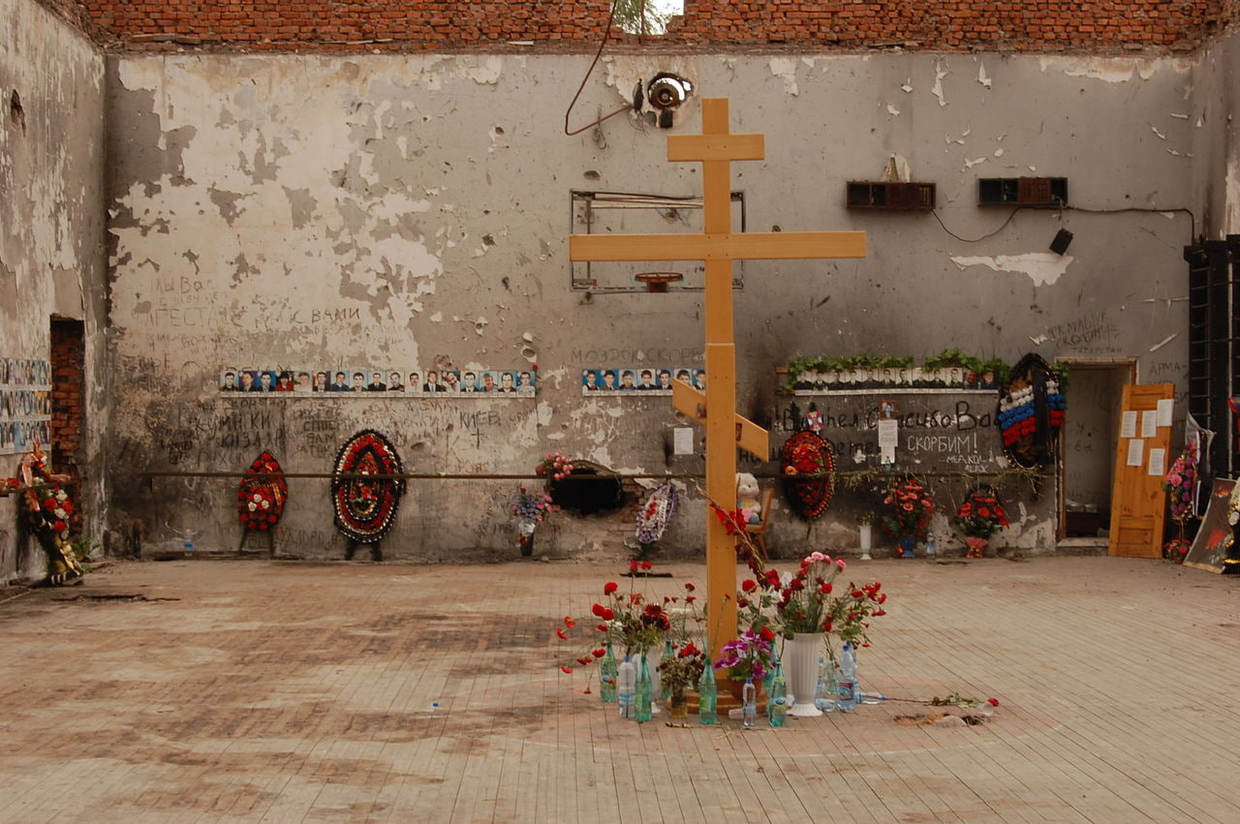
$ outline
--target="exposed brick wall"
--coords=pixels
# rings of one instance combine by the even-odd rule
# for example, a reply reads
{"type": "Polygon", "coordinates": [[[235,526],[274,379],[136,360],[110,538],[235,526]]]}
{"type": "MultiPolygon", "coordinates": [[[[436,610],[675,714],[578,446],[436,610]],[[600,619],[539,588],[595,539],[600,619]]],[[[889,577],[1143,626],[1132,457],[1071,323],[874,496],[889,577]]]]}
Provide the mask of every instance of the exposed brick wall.
{"type": "Polygon", "coordinates": [[[85,33],[91,38],[98,42],[107,38],[108,33],[92,20],[88,12],[79,0],[33,0],[38,4],[48,9],[59,17],[85,33]]]}
{"type": "MultiPolygon", "coordinates": [[[[685,14],[658,43],[658,47],[698,50],[753,50],[790,48],[859,49],[899,46],[912,49],[1114,52],[1188,50],[1237,17],[1237,0],[1085,0],[888,0],[884,2],[776,0],[769,2],[721,2],[717,0],[685,0],[685,14]]],[[[596,44],[606,19],[608,0],[542,0],[503,2],[440,0],[372,0],[368,2],[334,2],[330,0],[80,0],[94,23],[111,33],[114,46],[131,50],[197,47],[214,50],[465,51],[500,48],[510,41],[534,41],[533,51],[584,51],[596,44]]]]}
{"type": "Polygon", "coordinates": [[[82,322],[69,320],[53,320],[51,328],[52,406],[51,434],[52,442],[50,453],[53,468],[56,472],[69,474],[76,480],[69,490],[77,507],[72,518],[71,531],[74,535],[80,533],[83,515],[81,506],[79,465],[85,404],[84,391],[84,328],[82,322]]]}

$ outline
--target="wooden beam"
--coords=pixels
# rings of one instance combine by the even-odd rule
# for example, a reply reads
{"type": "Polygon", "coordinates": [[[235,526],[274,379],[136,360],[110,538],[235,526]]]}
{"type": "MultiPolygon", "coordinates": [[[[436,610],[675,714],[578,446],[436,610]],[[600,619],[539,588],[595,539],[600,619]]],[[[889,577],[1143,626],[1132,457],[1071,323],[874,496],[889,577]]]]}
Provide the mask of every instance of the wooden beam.
{"type": "Polygon", "coordinates": [[[764,160],[764,134],[725,134],[723,135],[677,135],[668,137],[668,160],[676,162],[716,160],[764,160]]]}
{"type": "MultiPolygon", "coordinates": [[[[769,459],[769,432],[741,415],[735,413],[736,443],[738,447],[764,461],[769,459]]],[[[707,421],[706,394],[679,379],[673,379],[673,404],[676,410],[704,426],[707,421]]]]}
{"type": "Polygon", "coordinates": [[[866,233],[858,231],[810,232],[736,233],[698,235],[681,234],[617,235],[570,235],[570,258],[574,261],[669,261],[763,259],[804,259],[861,258],[866,256],[866,233]]]}

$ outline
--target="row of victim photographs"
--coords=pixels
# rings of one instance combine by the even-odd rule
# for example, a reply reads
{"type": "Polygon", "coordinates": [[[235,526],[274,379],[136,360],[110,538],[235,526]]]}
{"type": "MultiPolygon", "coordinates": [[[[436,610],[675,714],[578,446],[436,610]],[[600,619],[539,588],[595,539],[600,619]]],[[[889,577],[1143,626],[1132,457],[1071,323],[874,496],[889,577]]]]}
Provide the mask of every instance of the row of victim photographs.
{"type": "MultiPolygon", "coordinates": [[[[353,369],[328,371],[229,368],[221,371],[218,388],[223,392],[311,394],[349,392],[379,392],[419,395],[442,393],[446,396],[497,393],[532,395],[536,389],[536,372],[528,370],[434,370],[405,372],[398,370],[353,369]]],[[[678,367],[614,367],[582,369],[581,388],[583,393],[623,393],[634,391],[671,394],[673,376],[703,391],[706,384],[706,370],[678,367]]]]}
{"type": "Polygon", "coordinates": [[[671,394],[673,377],[701,390],[706,390],[706,371],[700,368],[692,369],[680,367],[622,367],[586,369],[582,372],[582,393],[644,391],[665,394],[671,394]]]}
{"type": "Polygon", "coordinates": [[[36,440],[45,445],[51,442],[50,431],[50,420],[28,420],[0,423],[0,454],[16,454],[30,452],[36,440]]]}
{"type": "Polygon", "coordinates": [[[461,395],[476,393],[491,393],[529,395],[534,394],[536,374],[531,370],[437,370],[417,371],[361,369],[317,370],[293,370],[229,368],[220,372],[219,391],[227,392],[315,394],[322,393],[379,392],[418,395],[438,393],[461,395]]]}
{"type": "Polygon", "coordinates": [[[0,361],[0,384],[35,387],[46,387],[50,385],[51,370],[49,360],[13,358],[2,357],[0,361]]]}
{"type": "Polygon", "coordinates": [[[28,418],[32,416],[50,416],[52,411],[51,390],[13,389],[0,389],[0,419],[9,420],[13,419],[28,418]]]}

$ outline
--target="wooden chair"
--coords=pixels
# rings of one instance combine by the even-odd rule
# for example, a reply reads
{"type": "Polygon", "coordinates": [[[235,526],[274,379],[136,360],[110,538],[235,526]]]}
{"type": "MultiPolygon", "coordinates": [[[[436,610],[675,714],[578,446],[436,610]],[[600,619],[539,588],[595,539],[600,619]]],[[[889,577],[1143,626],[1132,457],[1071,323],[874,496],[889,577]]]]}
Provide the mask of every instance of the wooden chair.
{"type": "Polygon", "coordinates": [[[772,505],[774,490],[770,487],[761,492],[760,500],[762,508],[760,522],[746,525],[746,532],[753,544],[758,557],[765,562],[767,558],[767,549],[765,537],[772,505]]]}

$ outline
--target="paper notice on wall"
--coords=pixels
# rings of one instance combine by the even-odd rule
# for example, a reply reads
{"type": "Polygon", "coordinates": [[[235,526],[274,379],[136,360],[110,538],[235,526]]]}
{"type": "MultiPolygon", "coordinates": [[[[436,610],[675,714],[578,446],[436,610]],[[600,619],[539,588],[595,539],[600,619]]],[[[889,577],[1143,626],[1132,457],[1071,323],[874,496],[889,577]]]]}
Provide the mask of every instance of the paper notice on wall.
{"type": "Polygon", "coordinates": [[[1141,412],[1141,437],[1146,439],[1153,438],[1157,435],[1157,412],[1154,410],[1146,410],[1141,412]]]}
{"type": "Polygon", "coordinates": [[[1122,420],[1120,433],[1120,437],[1125,438],[1135,438],[1137,434],[1137,419],[1138,415],[1137,411],[1124,411],[1122,415],[1122,420]]]}
{"type": "Polygon", "coordinates": [[[1157,426],[1162,427],[1172,426],[1174,406],[1174,399],[1160,399],[1157,403],[1157,426]]]}
{"type": "Polygon", "coordinates": [[[895,464],[895,446],[882,446],[880,449],[880,463],[884,465],[895,464]]]}
{"type": "Polygon", "coordinates": [[[1134,438],[1128,442],[1127,466],[1140,466],[1143,464],[1144,450],[1144,440],[1134,438]]]}
{"type": "Polygon", "coordinates": [[[1148,475],[1162,477],[1165,473],[1165,456],[1166,450],[1161,448],[1151,448],[1149,455],[1148,475]]]}
{"type": "Polygon", "coordinates": [[[878,420],[878,443],[880,448],[889,447],[894,450],[898,443],[898,422],[895,420],[878,420]]]}
{"type": "Polygon", "coordinates": [[[675,455],[692,455],[694,452],[694,429],[691,427],[675,427],[673,430],[673,443],[675,455]]]}

